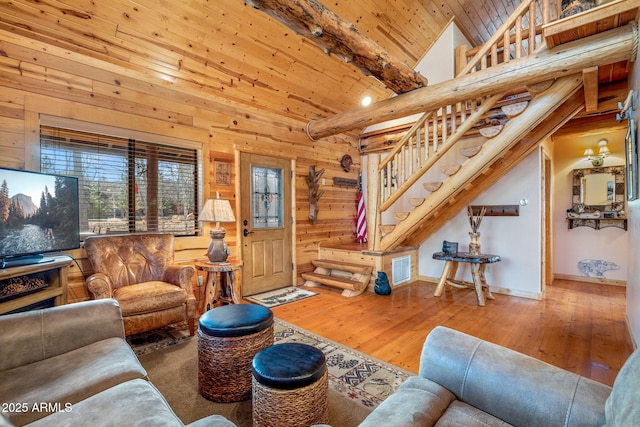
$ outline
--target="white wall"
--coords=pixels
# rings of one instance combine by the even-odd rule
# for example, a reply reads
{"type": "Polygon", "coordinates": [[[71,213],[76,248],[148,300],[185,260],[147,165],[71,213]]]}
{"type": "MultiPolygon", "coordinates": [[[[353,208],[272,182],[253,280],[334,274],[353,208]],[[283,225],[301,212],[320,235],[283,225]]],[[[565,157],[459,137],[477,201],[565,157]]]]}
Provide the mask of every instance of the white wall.
{"type": "Polygon", "coordinates": [[[619,266],[618,270],[605,271],[604,276],[608,280],[626,282],[628,274],[628,255],[629,233],[623,229],[612,227],[597,230],[587,227],[567,228],[566,210],[572,207],[572,190],[573,170],[594,167],[582,155],[587,147],[595,147],[600,139],[607,138],[612,153],[605,161],[604,166],[616,166],[625,164],[624,137],[625,131],[605,132],[589,131],[584,133],[577,133],[566,135],[554,135],[553,140],[553,222],[553,275],[581,276],[577,263],[584,259],[602,260],[613,262],[619,266]]]}
{"type": "MultiPolygon", "coordinates": [[[[452,79],[455,74],[455,48],[460,45],[469,43],[454,22],[452,21],[425,55],[419,62],[415,68],[419,72],[428,79],[429,86],[431,85],[452,79]]],[[[420,114],[372,125],[366,128],[365,132],[368,132],[414,122],[422,115],[420,114]]]]}
{"type": "MultiPolygon", "coordinates": [[[[501,255],[501,262],[494,264],[489,264],[486,271],[487,281],[493,291],[530,298],[540,298],[542,277],[541,266],[541,180],[541,153],[536,150],[490,188],[473,201],[472,205],[517,205],[523,199],[527,200],[526,206],[520,206],[519,216],[485,216],[480,227],[480,241],[482,253],[501,255]]],[[[419,254],[419,275],[429,277],[440,277],[444,262],[432,260],[432,254],[441,250],[443,240],[459,242],[459,251],[466,251],[468,247],[470,228],[466,210],[456,214],[452,219],[420,245],[419,254]]],[[[470,270],[468,266],[458,272],[458,278],[470,281],[470,270]]]]}

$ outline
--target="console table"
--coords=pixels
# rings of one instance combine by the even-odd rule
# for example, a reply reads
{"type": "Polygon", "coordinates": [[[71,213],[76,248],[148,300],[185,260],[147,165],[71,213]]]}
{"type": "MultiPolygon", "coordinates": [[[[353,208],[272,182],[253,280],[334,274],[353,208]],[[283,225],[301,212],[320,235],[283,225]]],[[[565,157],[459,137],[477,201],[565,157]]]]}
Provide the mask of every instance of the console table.
{"type": "Polygon", "coordinates": [[[0,286],[7,284],[13,279],[23,277],[42,280],[46,285],[45,287],[24,293],[10,298],[5,301],[0,303],[0,314],[11,312],[52,299],[55,306],[67,304],[67,287],[68,269],[72,262],[71,258],[67,256],[51,256],[42,258],[44,262],[27,265],[0,269],[0,286]]]}
{"type": "Polygon", "coordinates": [[[479,306],[485,306],[486,299],[495,299],[491,293],[489,287],[486,282],[485,275],[486,264],[498,262],[501,260],[500,256],[487,254],[472,254],[465,252],[452,253],[438,252],[433,254],[433,259],[446,261],[441,277],[434,292],[434,296],[440,297],[446,284],[447,285],[458,288],[471,288],[475,289],[478,303],[479,306]],[[473,283],[463,281],[455,280],[455,277],[459,262],[470,263],[472,275],[473,283]]]}
{"type": "Polygon", "coordinates": [[[240,303],[241,299],[241,291],[235,284],[234,272],[243,268],[243,262],[240,260],[229,260],[228,262],[220,263],[212,263],[198,260],[195,264],[196,269],[207,273],[207,278],[205,288],[205,296],[202,312],[209,310],[219,303],[226,304],[240,303]],[[219,273],[220,279],[219,284],[217,278],[219,273]]]}

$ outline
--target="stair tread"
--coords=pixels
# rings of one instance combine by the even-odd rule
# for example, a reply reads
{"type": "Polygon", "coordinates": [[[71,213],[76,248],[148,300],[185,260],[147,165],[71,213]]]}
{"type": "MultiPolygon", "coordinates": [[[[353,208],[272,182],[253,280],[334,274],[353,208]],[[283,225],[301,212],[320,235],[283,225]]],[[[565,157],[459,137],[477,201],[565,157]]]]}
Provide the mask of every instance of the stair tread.
{"type": "Polygon", "coordinates": [[[338,287],[343,289],[360,290],[364,288],[367,284],[369,280],[367,279],[366,283],[363,281],[359,281],[348,278],[323,274],[313,272],[301,273],[301,276],[304,279],[328,285],[338,287]]]}
{"type": "Polygon", "coordinates": [[[364,274],[371,273],[372,267],[367,265],[357,264],[340,261],[331,260],[327,259],[318,259],[316,260],[312,260],[312,264],[316,267],[320,267],[325,268],[364,274]]]}

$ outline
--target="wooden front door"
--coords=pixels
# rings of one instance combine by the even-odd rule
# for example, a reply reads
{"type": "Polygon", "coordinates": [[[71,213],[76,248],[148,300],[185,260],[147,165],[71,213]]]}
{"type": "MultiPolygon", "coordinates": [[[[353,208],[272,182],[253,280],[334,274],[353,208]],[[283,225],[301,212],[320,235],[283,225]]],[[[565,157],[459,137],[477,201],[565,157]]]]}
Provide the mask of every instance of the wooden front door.
{"type": "Polygon", "coordinates": [[[242,291],[243,297],[292,285],[293,278],[291,202],[291,160],[246,153],[241,153],[240,158],[241,199],[242,255],[244,263],[242,291]]]}

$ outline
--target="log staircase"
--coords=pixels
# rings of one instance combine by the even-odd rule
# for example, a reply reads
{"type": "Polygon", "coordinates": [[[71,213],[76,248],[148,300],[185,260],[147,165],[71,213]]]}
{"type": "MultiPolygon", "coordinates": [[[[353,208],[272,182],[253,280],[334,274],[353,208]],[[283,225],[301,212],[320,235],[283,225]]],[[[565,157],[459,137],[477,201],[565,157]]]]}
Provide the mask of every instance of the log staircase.
{"type": "MultiPolygon", "coordinates": [[[[378,253],[392,251],[407,245],[417,245],[440,225],[444,224],[445,212],[456,213],[537,148],[539,144],[585,107],[585,94],[583,87],[586,76],[584,72],[524,85],[516,83],[469,99],[447,93],[448,101],[426,111],[391,149],[383,155],[373,153],[368,156],[368,228],[370,239],[368,250],[378,253]],[[403,199],[411,188],[414,194],[416,185],[422,187],[425,197],[410,197],[408,203],[403,199]],[[411,210],[397,210],[396,205],[411,205],[411,210]]],[[[584,13],[574,20],[569,18],[551,23],[548,0],[525,0],[486,44],[472,51],[457,51],[458,62],[466,62],[453,82],[472,73],[481,73],[493,67],[502,67],[503,74],[519,72],[517,59],[547,51],[552,47],[617,27],[623,27],[635,19],[640,0],[618,0],[584,13]]],[[[303,278],[332,286],[345,287],[344,279],[318,279],[318,272],[303,274],[303,278]]],[[[325,268],[331,262],[327,259],[313,263],[318,268],[325,268]]],[[[357,295],[356,285],[349,282],[351,296],[357,295]]],[[[637,47],[637,29],[630,30],[637,47]]],[[[610,64],[605,57],[602,64],[610,64]]],[[[636,52],[629,52],[632,59],[636,52]]]]}
{"type": "MultiPolygon", "coordinates": [[[[585,96],[583,85],[587,75],[583,72],[520,87],[514,78],[499,90],[488,91],[484,96],[468,99],[457,97],[425,112],[396,144],[385,155],[369,154],[368,191],[369,234],[372,238],[372,250],[384,251],[406,244],[419,244],[427,235],[424,230],[434,230],[429,223],[437,216],[453,207],[458,199],[472,200],[466,193],[477,195],[498,179],[486,177],[499,171],[499,177],[509,170],[504,167],[507,162],[512,168],[545,139],[583,108],[585,96]],[[416,183],[424,188],[424,197],[413,197],[408,200],[411,210],[398,210],[395,206],[408,204],[399,202],[411,188],[414,194],[416,183]],[[514,149],[521,153],[514,158],[514,149]]],[[[480,74],[498,66],[503,74],[521,72],[518,60],[525,57],[550,59],[549,49],[614,28],[625,26],[636,17],[639,1],[615,1],[577,16],[550,23],[548,2],[544,0],[529,0],[522,3],[486,44],[474,50],[473,55],[452,82],[474,73],[480,74]]],[[[457,58],[465,60],[470,52],[458,52],[457,58]]],[[[637,39],[637,28],[629,31],[637,39]]],[[[607,57],[602,59],[602,64],[609,64],[607,57]]]]}

